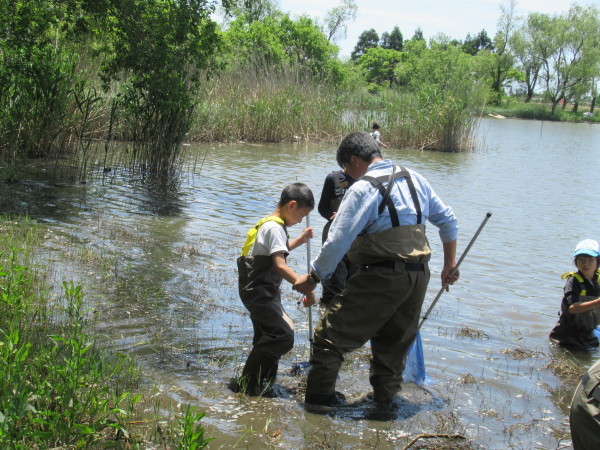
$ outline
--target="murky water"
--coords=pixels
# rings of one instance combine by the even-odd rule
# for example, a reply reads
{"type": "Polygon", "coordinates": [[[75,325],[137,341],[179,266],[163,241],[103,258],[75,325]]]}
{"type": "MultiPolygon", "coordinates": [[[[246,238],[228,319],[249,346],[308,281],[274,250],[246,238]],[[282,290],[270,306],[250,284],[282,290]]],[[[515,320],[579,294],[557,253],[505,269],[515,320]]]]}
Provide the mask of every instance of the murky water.
{"type": "MultiPolygon", "coordinates": [[[[117,168],[89,183],[73,185],[51,182],[41,173],[12,187],[5,187],[0,209],[28,213],[47,227],[44,258],[53,266],[57,279],[81,280],[99,313],[98,327],[112,347],[138,356],[149,384],[157,386],[158,396],[176,403],[191,403],[208,411],[203,421],[214,440],[211,448],[236,446],[254,448],[270,445],[291,448],[313,447],[388,448],[400,447],[418,433],[462,433],[476,444],[490,448],[555,448],[568,431],[567,406],[561,380],[543,367],[548,361],[538,354],[563,354],[546,339],[557,318],[563,283],[559,275],[572,268],[572,252],[579,239],[599,238],[600,216],[593,211],[598,202],[600,155],[600,127],[510,120],[482,120],[479,151],[471,154],[450,154],[388,149],[385,156],[424,174],[444,201],[453,207],[460,221],[459,254],[489,210],[494,214],[461,267],[461,282],[444,294],[422,332],[429,383],[424,386],[405,385],[406,406],[394,420],[375,420],[368,408],[349,409],[331,417],[306,413],[293,390],[286,399],[248,399],[232,394],[225,385],[245,360],[252,337],[252,326],[238,298],[235,261],[248,228],[274,208],[282,188],[291,181],[307,182],[318,198],[326,174],[335,168],[335,145],[207,145],[189,147],[182,182],[167,186],[142,180],[134,182],[117,168]],[[469,337],[465,330],[477,331],[478,338],[469,337]]],[[[294,390],[304,381],[287,373],[294,363],[308,359],[306,310],[296,306],[298,297],[287,284],[283,288],[288,312],[296,324],[296,346],[280,367],[282,385],[294,390]]],[[[355,400],[369,391],[367,349],[347,358],[337,386],[355,400]]],[[[435,228],[428,227],[434,253],[429,302],[438,291],[442,252],[435,228]]],[[[306,265],[306,250],[302,247],[291,254],[290,265],[302,273],[306,265]]],[[[325,223],[315,210],[310,223],[320,231],[325,223]]],[[[599,353],[574,358],[587,368],[599,353]]],[[[300,224],[290,230],[293,237],[302,229],[300,224]]],[[[316,255],[321,236],[311,246],[316,255]]]]}

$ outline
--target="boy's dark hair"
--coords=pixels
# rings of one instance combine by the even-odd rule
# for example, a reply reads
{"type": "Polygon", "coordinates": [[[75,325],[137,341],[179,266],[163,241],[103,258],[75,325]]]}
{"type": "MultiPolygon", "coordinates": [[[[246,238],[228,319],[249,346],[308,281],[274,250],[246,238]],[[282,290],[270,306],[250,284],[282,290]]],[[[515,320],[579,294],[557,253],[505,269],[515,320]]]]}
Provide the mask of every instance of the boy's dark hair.
{"type": "Polygon", "coordinates": [[[373,122],[372,129],[380,129],[380,127],[378,123],[377,122],[373,122]]]}
{"type": "Polygon", "coordinates": [[[350,162],[352,155],[356,156],[369,163],[376,157],[383,158],[378,144],[369,133],[363,132],[354,132],[346,136],[342,141],[337,151],[336,158],[338,164],[343,168],[350,162]]]}
{"type": "Polygon", "coordinates": [[[299,207],[309,207],[314,210],[314,203],[315,205],[314,197],[312,192],[308,186],[302,183],[293,183],[286,186],[283,190],[278,205],[281,207],[285,205],[291,201],[296,201],[299,207]]]}

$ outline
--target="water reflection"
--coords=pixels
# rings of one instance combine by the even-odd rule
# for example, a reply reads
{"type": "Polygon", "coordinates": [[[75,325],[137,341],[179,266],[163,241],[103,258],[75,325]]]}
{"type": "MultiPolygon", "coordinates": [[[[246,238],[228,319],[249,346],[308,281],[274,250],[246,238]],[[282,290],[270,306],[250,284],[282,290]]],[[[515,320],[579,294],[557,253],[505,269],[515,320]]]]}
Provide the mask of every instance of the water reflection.
{"type": "MultiPolygon", "coordinates": [[[[42,172],[14,185],[2,185],[1,207],[4,212],[26,213],[48,225],[47,255],[63,278],[82,279],[101,312],[100,329],[115,348],[139,355],[148,377],[161,386],[166,397],[176,402],[191,402],[208,410],[206,421],[220,445],[303,447],[330,445],[394,447],[416,433],[461,430],[478,444],[500,449],[509,446],[557,446],[554,431],[565,431],[566,396],[552,390],[564,382],[545,369],[536,352],[563,352],[550,346],[546,337],[557,318],[563,283],[559,275],[572,268],[571,253],[577,241],[598,235],[600,217],[584,213],[582,206],[597,204],[595,184],[579,168],[594,168],[600,164],[599,128],[585,125],[483,120],[480,128],[482,148],[473,153],[453,154],[388,149],[385,155],[425,175],[441,198],[453,207],[460,221],[459,253],[489,210],[494,214],[463,264],[461,282],[443,296],[422,331],[429,379],[428,394],[415,385],[405,385],[406,404],[394,421],[372,421],[359,407],[355,413],[318,417],[301,409],[302,380],[286,372],[296,363],[308,359],[306,310],[296,307],[297,295],[284,285],[284,300],[296,327],[296,347],[282,362],[281,383],[297,393],[286,399],[242,399],[228,391],[225,384],[243,362],[252,338],[252,325],[237,297],[237,276],[234,263],[248,227],[273,210],[283,187],[294,180],[308,183],[318,198],[325,175],[336,168],[333,145],[202,145],[188,147],[182,177],[168,184],[146,179],[131,180],[130,174],[115,168],[100,181],[73,185],[46,180],[42,172]],[[91,268],[82,250],[96,253],[98,262],[91,268]],[[484,332],[474,339],[465,329],[484,332]],[[278,439],[271,437],[281,428],[278,439]]],[[[369,390],[367,350],[351,357],[341,373],[338,387],[357,400],[369,390]]],[[[435,228],[428,231],[434,252],[429,300],[437,293],[442,252],[435,228]]],[[[292,252],[289,265],[300,270],[306,266],[304,250],[292,252]]],[[[325,221],[314,211],[310,223],[321,231],[325,221]]],[[[581,366],[590,366],[596,355],[576,358],[581,366]]],[[[298,224],[289,231],[295,237],[303,226],[298,224]]],[[[314,255],[320,246],[320,235],[313,242],[314,255]]]]}

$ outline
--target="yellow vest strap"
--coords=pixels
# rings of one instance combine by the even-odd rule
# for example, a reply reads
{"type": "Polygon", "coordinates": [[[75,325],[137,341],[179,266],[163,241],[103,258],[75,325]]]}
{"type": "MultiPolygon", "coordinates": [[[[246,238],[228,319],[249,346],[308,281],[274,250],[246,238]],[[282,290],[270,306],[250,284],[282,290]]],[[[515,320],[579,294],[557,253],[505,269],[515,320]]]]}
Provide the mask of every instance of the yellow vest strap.
{"type": "Polygon", "coordinates": [[[258,232],[259,228],[266,222],[270,221],[274,221],[278,223],[283,226],[285,226],[284,220],[279,217],[275,216],[267,216],[258,221],[256,225],[247,232],[247,238],[242,248],[241,256],[246,256],[249,252],[256,239],[258,232]]]}
{"type": "MultiPolygon", "coordinates": [[[[578,273],[572,272],[566,272],[560,277],[563,279],[567,279],[573,277],[581,284],[585,282],[584,281],[583,277],[578,273]]],[[[587,291],[584,286],[584,288],[580,291],[579,295],[583,296],[587,295],[587,291]]],[[[597,280],[600,276],[600,270],[597,270],[595,274],[597,280]]]]}
{"type": "Polygon", "coordinates": [[[564,280],[569,279],[567,278],[575,277],[580,283],[584,282],[584,280],[582,276],[579,273],[575,272],[566,272],[560,277],[564,280]]]}

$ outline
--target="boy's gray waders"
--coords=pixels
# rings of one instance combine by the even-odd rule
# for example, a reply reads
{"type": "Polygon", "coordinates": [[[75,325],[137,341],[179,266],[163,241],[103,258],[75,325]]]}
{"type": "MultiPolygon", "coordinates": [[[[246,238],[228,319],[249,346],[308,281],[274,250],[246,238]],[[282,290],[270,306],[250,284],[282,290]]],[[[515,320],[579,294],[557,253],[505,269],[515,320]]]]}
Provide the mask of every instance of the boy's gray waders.
{"type": "Polygon", "coordinates": [[[294,341],[294,334],[292,322],[283,309],[281,302],[280,286],[283,279],[275,270],[271,256],[260,256],[240,256],[237,261],[239,275],[239,295],[244,305],[249,311],[254,330],[253,346],[242,372],[242,376],[249,389],[260,388],[262,382],[274,382],[280,357],[292,349],[294,341]]]}

